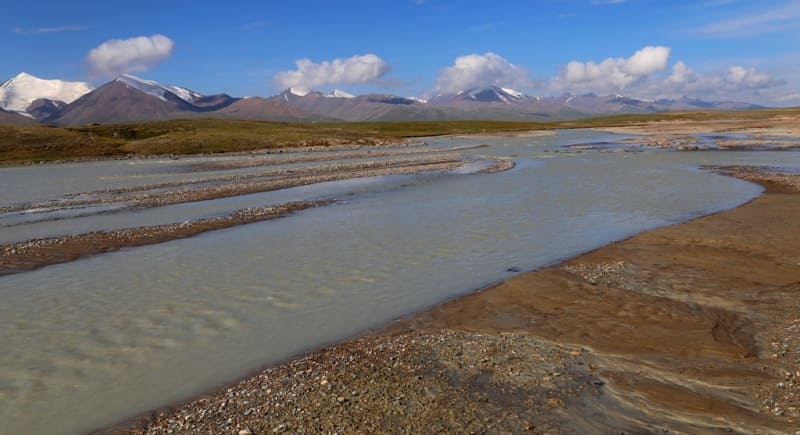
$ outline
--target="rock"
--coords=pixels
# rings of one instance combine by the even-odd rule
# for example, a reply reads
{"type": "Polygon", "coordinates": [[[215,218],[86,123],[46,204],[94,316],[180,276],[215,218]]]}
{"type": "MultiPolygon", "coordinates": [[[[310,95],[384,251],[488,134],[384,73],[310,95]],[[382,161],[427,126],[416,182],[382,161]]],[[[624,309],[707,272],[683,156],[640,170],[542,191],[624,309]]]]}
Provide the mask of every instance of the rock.
{"type": "Polygon", "coordinates": [[[253,432],[248,428],[244,429],[242,429],[238,431],[238,435],[253,435],[253,432]]]}
{"type": "Polygon", "coordinates": [[[338,396],[337,398],[337,402],[339,403],[343,403],[347,401],[347,399],[343,396],[338,396]]]}
{"type": "Polygon", "coordinates": [[[506,270],[507,272],[516,273],[520,272],[522,270],[518,267],[515,266],[511,267],[510,267],[506,270]]]}

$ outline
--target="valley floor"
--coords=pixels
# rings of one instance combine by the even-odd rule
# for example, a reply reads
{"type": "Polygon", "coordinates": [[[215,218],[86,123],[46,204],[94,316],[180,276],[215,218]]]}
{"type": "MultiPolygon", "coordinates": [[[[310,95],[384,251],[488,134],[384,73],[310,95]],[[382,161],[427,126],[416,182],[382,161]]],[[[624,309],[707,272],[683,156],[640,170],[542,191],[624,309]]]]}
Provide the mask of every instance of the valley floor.
{"type": "Polygon", "coordinates": [[[500,284],[389,325],[386,329],[319,351],[256,374],[239,383],[176,408],[150,415],[118,431],[137,433],[292,433],[413,432],[486,432],[585,433],[589,432],[792,433],[800,426],[800,344],[797,333],[800,326],[800,221],[800,176],[741,167],[721,171],[766,185],[765,194],[740,208],[666,228],[649,231],[548,268],[517,276],[500,284]]]}

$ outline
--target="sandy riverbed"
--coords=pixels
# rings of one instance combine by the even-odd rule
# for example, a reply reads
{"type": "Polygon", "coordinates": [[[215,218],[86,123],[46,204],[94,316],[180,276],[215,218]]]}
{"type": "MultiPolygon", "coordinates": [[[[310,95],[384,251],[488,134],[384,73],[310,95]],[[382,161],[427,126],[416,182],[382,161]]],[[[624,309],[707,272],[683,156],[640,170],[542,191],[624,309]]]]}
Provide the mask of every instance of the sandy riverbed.
{"type": "Polygon", "coordinates": [[[407,431],[577,433],[597,432],[792,433],[800,426],[800,301],[800,221],[800,176],[741,167],[720,171],[764,184],[767,193],[737,209],[645,233],[545,269],[519,275],[500,284],[391,324],[385,329],[271,368],[195,401],[127,423],[114,431],[140,433],[335,433],[407,431]]]}
{"type": "Polygon", "coordinates": [[[637,136],[621,141],[621,144],[629,144],[642,145],[646,147],[674,149],[689,151],[712,149],[741,150],[780,150],[800,147],[800,127],[795,116],[775,117],[764,119],[737,119],[733,115],[731,119],[719,120],[680,120],[643,122],[635,125],[597,128],[598,130],[621,134],[632,134],[637,136]],[[700,143],[698,135],[711,136],[711,143],[700,143]],[[732,135],[742,137],[729,137],[732,135]]]}

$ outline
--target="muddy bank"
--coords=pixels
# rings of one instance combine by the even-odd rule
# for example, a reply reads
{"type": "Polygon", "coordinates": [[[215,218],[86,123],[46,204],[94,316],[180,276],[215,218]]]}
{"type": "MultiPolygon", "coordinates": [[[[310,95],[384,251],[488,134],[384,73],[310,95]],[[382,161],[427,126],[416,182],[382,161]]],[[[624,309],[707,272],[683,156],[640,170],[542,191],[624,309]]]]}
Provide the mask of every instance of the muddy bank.
{"type": "Polygon", "coordinates": [[[577,433],[597,432],[654,433],[794,433],[800,425],[800,244],[798,176],[742,167],[729,170],[730,174],[765,184],[766,194],[737,209],[645,233],[545,269],[516,276],[500,284],[389,325],[386,329],[309,355],[259,373],[225,389],[170,410],[162,410],[110,432],[155,433],[335,433],[407,431],[577,433]]]}

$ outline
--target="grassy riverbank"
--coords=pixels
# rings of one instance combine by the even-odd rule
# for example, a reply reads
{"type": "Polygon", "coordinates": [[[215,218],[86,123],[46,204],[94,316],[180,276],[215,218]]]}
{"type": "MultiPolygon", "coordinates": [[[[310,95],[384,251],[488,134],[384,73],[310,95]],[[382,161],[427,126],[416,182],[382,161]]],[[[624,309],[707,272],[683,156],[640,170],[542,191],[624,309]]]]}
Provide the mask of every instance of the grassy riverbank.
{"type": "Polygon", "coordinates": [[[381,145],[396,143],[408,138],[460,134],[474,134],[579,128],[622,127],[647,123],[671,121],[762,120],[800,114],[800,109],[776,109],[742,112],[680,112],[640,115],[624,115],[569,121],[538,122],[472,121],[420,122],[288,123],[213,119],[195,120],[178,120],[125,124],[94,125],[81,127],[25,126],[0,126],[0,165],[43,161],[123,157],[129,155],[177,155],[234,152],[310,146],[330,146],[350,144],[381,145]]]}

